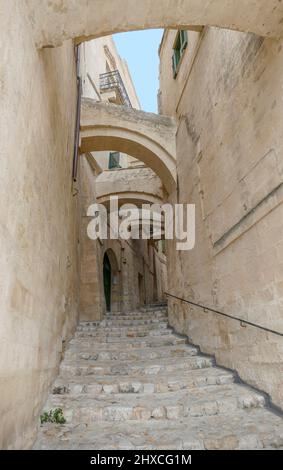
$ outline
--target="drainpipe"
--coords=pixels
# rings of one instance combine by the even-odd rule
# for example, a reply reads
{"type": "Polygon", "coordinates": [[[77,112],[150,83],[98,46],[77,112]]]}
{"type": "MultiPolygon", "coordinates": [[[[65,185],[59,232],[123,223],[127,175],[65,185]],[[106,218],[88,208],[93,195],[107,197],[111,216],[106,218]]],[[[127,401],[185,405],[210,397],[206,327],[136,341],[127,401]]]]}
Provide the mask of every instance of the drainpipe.
{"type": "Polygon", "coordinates": [[[74,147],[73,164],[72,177],[74,182],[78,181],[77,180],[78,164],[80,129],[81,108],[82,90],[82,79],[80,75],[80,47],[79,45],[75,47],[76,61],[76,65],[77,87],[77,97],[76,118],[74,147]]]}

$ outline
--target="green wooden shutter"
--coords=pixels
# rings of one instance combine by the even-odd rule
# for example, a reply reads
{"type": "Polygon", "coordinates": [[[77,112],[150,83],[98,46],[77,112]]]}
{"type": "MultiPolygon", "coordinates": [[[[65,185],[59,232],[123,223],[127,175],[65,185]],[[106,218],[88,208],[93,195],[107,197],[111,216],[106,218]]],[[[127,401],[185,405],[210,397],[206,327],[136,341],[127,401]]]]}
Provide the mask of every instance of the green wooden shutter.
{"type": "Polygon", "coordinates": [[[120,163],[120,153],[118,152],[111,152],[109,156],[109,169],[120,168],[121,168],[120,163]]]}
{"type": "Polygon", "coordinates": [[[183,30],[181,30],[180,33],[180,40],[181,48],[180,46],[181,53],[186,49],[188,42],[188,38],[187,31],[183,30]]]}
{"type": "Polygon", "coordinates": [[[178,33],[173,51],[174,51],[172,58],[172,62],[173,76],[175,79],[177,76],[178,70],[178,66],[182,56],[187,46],[188,42],[188,38],[187,31],[185,30],[180,30],[178,33]]]}
{"type": "Polygon", "coordinates": [[[175,49],[172,57],[172,63],[173,73],[173,77],[176,78],[177,74],[177,69],[178,63],[177,58],[176,51],[175,49]]]}

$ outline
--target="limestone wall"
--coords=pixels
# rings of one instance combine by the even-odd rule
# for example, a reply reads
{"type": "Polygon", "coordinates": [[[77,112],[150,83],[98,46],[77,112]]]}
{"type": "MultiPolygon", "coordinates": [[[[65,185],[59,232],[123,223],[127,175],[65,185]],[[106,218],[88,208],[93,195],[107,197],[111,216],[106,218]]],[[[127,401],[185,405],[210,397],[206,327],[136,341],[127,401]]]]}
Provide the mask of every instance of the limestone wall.
{"type": "Polygon", "coordinates": [[[14,0],[2,0],[0,7],[0,44],[1,54],[0,77],[0,158],[1,162],[0,243],[0,309],[1,313],[0,332],[0,448],[28,448],[32,444],[41,407],[45,401],[49,386],[56,375],[62,349],[62,341],[68,338],[75,327],[77,316],[77,235],[75,226],[77,198],[73,196],[71,175],[73,150],[76,97],[76,88],[74,50],[72,42],[66,42],[62,48],[38,52],[35,48],[29,21],[26,15],[25,2],[14,0]]]}
{"type": "MultiPolygon", "coordinates": [[[[283,57],[282,42],[258,37],[253,35],[211,28],[207,28],[202,35],[190,32],[188,46],[175,81],[171,67],[172,50],[176,32],[167,33],[161,48],[161,105],[163,113],[177,115],[179,124],[177,135],[177,161],[179,185],[179,202],[195,203],[197,222],[196,244],[195,249],[180,256],[169,243],[169,290],[175,294],[282,332],[283,328],[283,144],[281,120],[283,116],[282,88],[283,82],[283,57]]],[[[242,379],[270,394],[275,405],[283,407],[283,339],[250,327],[243,328],[239,323],[170,301],[170,322],[180,332],[188,334],[192,342],[200,345],[203,352],[216,355],[218,363],[237,370],[242,379]]]]}
{"type": "Polygon", "coordinates": [[[101,316],[101,306],[104,302],[100,276],[98,276],[97,267],[100,261],[99,252],[99,244],[88,238],[87,233],[87,227],[92,218],[87,217],[88,207],[95,202],[95,179],[93,171],[88,161],[86,156],[82,155],[80,158],[80,191],[79,195],[80,205],[80,320],[99,320],[101,316]]]}

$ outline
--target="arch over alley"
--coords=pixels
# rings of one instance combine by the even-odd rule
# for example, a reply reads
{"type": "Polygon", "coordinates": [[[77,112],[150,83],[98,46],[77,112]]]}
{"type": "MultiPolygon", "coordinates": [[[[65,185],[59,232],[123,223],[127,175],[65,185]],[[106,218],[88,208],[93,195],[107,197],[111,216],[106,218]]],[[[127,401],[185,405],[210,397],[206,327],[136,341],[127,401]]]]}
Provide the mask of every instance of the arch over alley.
{"type": "Polygon", "coordinates": [[[79,2],[72,0],[26,0],[32,14],[31,19],[37,48],[60,46],[66,39],[75,39],[79,42],[114,33],[143,29],[156,28],[186,29],[208,25],[240,31],[254,33],[262,36],[279,38],[283,36],[283,4],[277,0],[188,0],[127,0],[106,0],[102,2],[98,0],[83,0],[79,2]]]}
{"type": "Polygon", "coordinates": [[[152,204],[162,204],[164,199],[164,194],[161,181],[150,168],[141,167],[139,168],[123,168],[112,171],[104,171],[96,178],[96,194],[97,202],[107,205],[109,202],[111,196],[118,196],[120,205],[131,203],[140,206],[147,203],[152,204]]]}
{"type": "Polygon", "coordinates": [[[98,103],[90,99],[84,99],[82,105],[81,132],[81,142],[80,149],[81,153],[85,153],[97,151],[106,151],[110,149],[130,155],[141,161],[158,175],[162,182],[166,190],[169,194],[173,191],[176,185],[176,124],[174,120],[165,116],[161,116],[136,110],[129,108],[102,103],[98,103]]]}

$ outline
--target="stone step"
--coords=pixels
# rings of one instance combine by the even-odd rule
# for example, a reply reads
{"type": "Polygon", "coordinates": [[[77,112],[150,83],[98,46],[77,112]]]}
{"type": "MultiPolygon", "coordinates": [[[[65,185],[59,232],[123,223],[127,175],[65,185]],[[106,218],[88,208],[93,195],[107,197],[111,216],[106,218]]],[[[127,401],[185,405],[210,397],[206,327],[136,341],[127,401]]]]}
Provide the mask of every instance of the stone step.
{"type": "Polygon", "coordinates": [[[76,331],[75,338],[93,337],[94,338],[137,338],[157,336],[167,336],[172,334],[172,329],[168,328],[158,329],[146,329],[128,328],[123,329],[97,329],[81,331],[76,331]]]}
{"type": "Polygon", "coordinates": [[[126,311],[115,311],[107,312],[106,311],[105,316],[114,316],[133,315],[149,314],[160,313],[167,313],[168,311],[168,307],[166,306],[159,306],[155,307],[151,307],[153,308],[148,307],[142,308],[136,310],[126,311]]]}
{"type": "Polygon", "coordinates": [[[158,327],[157,325],[153,328],[146,326],[141,325],[139,326],[128,326],[120,327],[122,326],[116,327],[108,327],[102,328],[104,327],[90,328],[78,328],[77,333],[88,334],[92,336],[110,336],[108,335],[117,336],[123,336],[134,335],[134,337],[141,335],[147,335],[151,336],[166,335],[173,332],[172,328],[167,325],[163,327],[158,327]]]}
{"type": "Polygon", "coordinates": [[[51,395],[46,408],[61,408],[68,423],[80,423],[89,424],[101,421],[129,421],[134,420],[138,421],[159,420],[180,420],[181,418],[207,416],[235,413],[239,409],[246,409],[263,407],[266,401],[262,395],[235,383],[221,387],[213,386],[207,387],[174,392],[174,395],[167,393],[154,395],[142,394],[127,394],[99,395],[94,398],[84,397],[81,401],[81,396],[51,395]]]}
{"type": "Polygon", "coordinates": [[[152,306],[148,306],[140,308],[139,312],[149,312],[147,313],[158,311],[168,312],[168,307],[166,303],[166,305],[152,306]]]}
{"type": "Polygon", "coordinates": [[[80,395],[85,394],[92,397],[95,397],[100,394],[139,393],[149,394],[160,393],[175,392],[179,390],[216,385],[222,385],[234,382],[234,374],[228,371],[224,371],[219,368],[207,368],[197,370],[181,371],[168,376],[168,374],[160,374],[150,377],[142,377],[116,376],[118,375],[97,377],[89,376],[84,376],[72,377],[70,380],[59,377],[54,384],[52,391],[54,395],[62,395],[66,394],[75,395],[80,395]]]}
{"type": "Polygon", "coordinates": [[[78,346],[71,346],[65,353],[64,359],[69,360],[73,360],[98,361],[102,360],[123,361],[158,359],[168,357],[173,357],[178,358],[198,355],[198,348],[189,345],[171,346],[156,348],[145,348],[141,349],[137,348],[125,349],[125,348],[110,350],[106,348],[101,350],[101,347],[82,348],[79,344],[78,346]]]}
{"type": "MultiPolygon", "coordinates": [[[[168,316],[163,315],[161,316],[156,317],[144,316],[145,315],[138,317],[131,317],[127,316],[123,317],[104,317],[104,319],[100,321],[102,322],[106,322],[107,321],[112,323],[125,322],[132,322],[137,323],[146,322],[150,324],[161,322],[167,322],[168,324],[168,316]]],[[[94,325],[95,327],[95,321],[94,323],[93,321],[94,325]]]]}
{"type": "Polygon", "coordinates": [[[75,346],[90,347],[100,344],[103,350],[106,346],[110,351],[112,347],[114,350],[119,344],[121,349],[124,348],[125,350],[125,344],[126,342],[127,349],[132,348],[152,348],[164,346],[179,345],[187,343],[187,338],[178,337],[172,334],[171,335],[162,337],[150,337],[150,336],[143,338],[114,338],[104,337],[102,338],[98,337],[94,338],[90,337],[82,337],[84,338],[77,337],[71,340],[69,343],[70,346],[75,345],[75,346]]]}
{"type": "Polygon", "coordinates": [[[161,420],[116,422],[114,427],[112,422],[97,422],[91,425],[67,425],[63,426],[47,425],[41,427],[39,436],[34,447],[35,450],[91,450],[190,450],[234,450],[279,449],[283,448],[283,432],[282,419],[266,409],[256,409],[244,410],[237,409],[237,413],[221,415],[185,418],[178,421],[165,421],[161,420]]]}
{"type": "Polygon", "coordinates": [[[164,323],[168,324],[168,316],[156,317],[158,318],[152,317],[141,317],[137,318],[129,317],[121,318],[113,317],[105,318],[99,322],[79,322],[79,326],[81,325],[87,327],[95,328],[101,326],[121,326],[144,325],[150,325],[164,323]]]}
{"type": "Polygon", "coordinates": [[[105,314],[104,319],[119,319],[124,320],[139,319],[143,320],[156,319],[161,318],[159,319],[164,319],[168,318],[168,314],[166,310],[162,311],[141,312],[125,313],[117,313],[105,314]]]}
{"type": "Polygon", "coordinates": [[[163,300],[165,301],[160,301],[155,303],[144,305],[146,306],[141,307],[141,310],[146,309],[152,309],[163,308],[167,308],[168,304],[167,300],[163,300]]]}
{"type": "MultiPolygon", "coordinates": [[[[146,318],[143,317],[139,318],[121,318],[117,319],[113,318],[105,318],[101,320],[100,325],[104,327],[105,326],[117,327],[122,326],[120,327],[134,326],[132,325],[139,326],[144,326],[159,325],[165,323],[168,325],[168,317],[152,318],[146,318]]],[[[94,324],[93,325],[89,325],[89,326],[94,328],[98,326],[94,324]]]]}
{"type": "Polygon", "coordinates": [[[85,323],[80,323],[78,326],[77,331],[88,331],[92,332],[97,331],[102,331],[106,332],[113,331],[125,331],[134,329],[136,331],[141,331],[160,330],[170,328],[167,321],[165,322],[158,322],[160,321],[149,323],[141,323],[137,321],[128,321],[129,324],[122,324],[118,323],[113,320],[104,320],[98,325],[89,325],[85,323]]]}
{"type": "Polygon", "coordinates": [[[155,336],[159,337],[164,336],[168,336],[172,334],[172,330],[168,328],[166,331],[165,329],[159,330],[140,330],[140,331],[132,329],[121,330],[117,331],[108,331],[103,332],[102,330],[95,331],[77,331],[75,334],[75,338],[95,338],[100,341],[108,341],[115,340],[120,338],[124,340],[130,338],[145,338],[155,336]]]}
{"type": "Polygon", "coordinates": [[[105,361],[89,363],[85,361],[78,361],[76,362],[64,360],[61,364],[60,369],[60,375],[80,376],[81,375],[129,375],[133,377],[148,376],[156,375],[160,373],[173,373],[180,370],[182,371],[198,369],[214,366],[214,359],[200,356],[192,356],[194,357],[180,358],[177,362],[175,358],[165,358],[157,360],[139,361],[132,361],[116,363],[112,361],[105,361]]]}
{"type": "MultiPolygon", "coordinates": [[[[158,318],[140,319],[129,319],[131,320],[116,319],[110,318],[112,319],[106,319],[102,320],[99,324],[101,326],[112,327],[112,326],[116,327],[137,326],[142,325],[147,326],[151,326],[157,324],[161,326],[161,327],[165,327],[165,325],[168,325],[168,318],[166,317],[165,316],[163,320],[158,318]]],[[[85,325],[90,322],[81,322],[80,325],[85,325]]],[[[95,325],[89,325],[94,327],[97,325],[93,324],[95,325]]]]}

